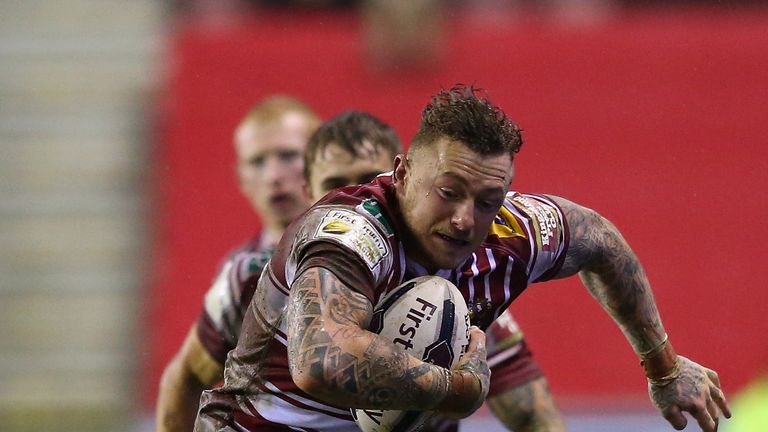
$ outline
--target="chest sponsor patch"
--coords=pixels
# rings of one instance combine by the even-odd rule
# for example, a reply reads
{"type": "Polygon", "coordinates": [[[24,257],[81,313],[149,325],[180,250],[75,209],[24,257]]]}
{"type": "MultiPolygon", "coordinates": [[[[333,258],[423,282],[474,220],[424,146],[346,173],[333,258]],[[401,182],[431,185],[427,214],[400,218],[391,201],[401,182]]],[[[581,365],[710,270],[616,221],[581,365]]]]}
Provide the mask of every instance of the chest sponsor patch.
{"type": "Polygon", "coordinates": [[[323,238],[332,239],[346,246],[360,256],[369,268],[373,270],[389,252],[389,247],[382,235],[371,222],[361,215],[348,210],[331,210],[321,221],[315,233],[315,238],[323,238]]]}

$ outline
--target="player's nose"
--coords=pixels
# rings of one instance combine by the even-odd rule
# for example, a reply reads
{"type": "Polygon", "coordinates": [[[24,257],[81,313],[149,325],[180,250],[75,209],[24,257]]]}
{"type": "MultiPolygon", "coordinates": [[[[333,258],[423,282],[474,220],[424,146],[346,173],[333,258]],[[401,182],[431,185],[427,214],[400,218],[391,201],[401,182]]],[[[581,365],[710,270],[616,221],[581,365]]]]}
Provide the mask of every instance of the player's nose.
{"type": "Polygon", "coordinates": [[[465,200],[457,205],[454,210],[451,220],[452,225],[458,230],[462,232],[468,232],[472,230],[475,224],[474,213],[474,203],[470,200],[465,200]]]}
{"type": "Polygon", "coordinates": [[[286,174],[286,170],[285,169],[276,157],[268,157],[265,162],[265,164],[263,172],[265,180],[270,183],[279,183],[283,179],[286,174]]]}

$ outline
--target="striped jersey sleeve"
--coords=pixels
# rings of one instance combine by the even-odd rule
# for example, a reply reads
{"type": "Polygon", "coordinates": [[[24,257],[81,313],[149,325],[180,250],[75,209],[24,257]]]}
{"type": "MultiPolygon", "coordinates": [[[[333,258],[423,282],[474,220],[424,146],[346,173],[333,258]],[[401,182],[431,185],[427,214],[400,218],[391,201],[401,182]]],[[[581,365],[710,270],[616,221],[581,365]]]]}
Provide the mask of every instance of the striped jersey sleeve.
{"type": "Polygon", "coordinates": [[[554,277],[562,266],[569,240],[567,223],[560,207],[550,198],[544,195],[510,192],[498,217],[504,217],[505,213],[516,216],[509,219],[509,224],[519,224],[521,220],[523,227],[516,227],[527,236],[530,249],[530,256],[528,264],[528,283],[538,282],[548,280],[554,277]]]}

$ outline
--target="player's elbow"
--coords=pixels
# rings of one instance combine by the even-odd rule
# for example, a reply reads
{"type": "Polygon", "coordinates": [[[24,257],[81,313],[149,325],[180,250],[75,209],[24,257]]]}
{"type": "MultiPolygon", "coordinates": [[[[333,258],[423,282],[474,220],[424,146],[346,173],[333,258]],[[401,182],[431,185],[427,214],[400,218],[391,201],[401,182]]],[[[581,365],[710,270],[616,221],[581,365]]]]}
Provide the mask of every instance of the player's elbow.
{"type": "Polygon", "coordinates": [[[181,353],[177,353],[168,364],[161,375],[160,384],[160,392],[176,392],[197,391],[202,392],[203,389],[207,387],[200,379],[194,371],[190,368],[188,359],[181,353]]]}
{"type": "MultiPolygon", "coordinates": [[[[340,402],[345,396],[345,390],[339,387],[338,383],[333,377],[338,376],[342,371],[337,369],[336,365],[332,362],[326,362],[324,355],[317,355],[315,348],[319,345],[309,342],[308,345],[301,345],[289,350],[288,359],[289,368],[293,382],[299,389],[316,398],[327,403],[340,402]]],[[[340,347],[330,345],[321,351],[327,352],[338,351],[340,347]]]]}
{"type": "Polygon", "coordinates": [[[295,349],[289,349],[288,360],[289,368],[292,379],[298,388],[310,395],[321,399],[325,399],[323,395],[328,393],[328,389],[332,388],[332,383],[327,377],[334,372],[327,369],[323,356],[309,355],[313,348],[299,346],[295,349]]]}
{"type": "Polygon", "coordinates": [[[167,365],[163,371],[160,381],[160,392],[179,388],[185,380],[188,374],[185,367],[185,363],[181,357],[177,354],[167,365]]]}
{"type": "Polygon", "coordinates": [[[330,380],[326,378],[328,374],[332,374],[334,371],[318,372],[319,367],[299,364],[294,365],[291,361],[291,366],[290,370],[292,378],[296,386],[304,392],[313,397],[321,401],[328,403],[338,402],[338,397],[342,395],[334,389],[334,383],[330,380]]]}
{"type": "Polygon", "coordinates": [[[301,366],[297,366],[290,369],[292,379],[298,388],[310,395],[316,397],[320,397],[322,393],[322,390],[325,384],[322,380],[315,377],[301,366]]]}

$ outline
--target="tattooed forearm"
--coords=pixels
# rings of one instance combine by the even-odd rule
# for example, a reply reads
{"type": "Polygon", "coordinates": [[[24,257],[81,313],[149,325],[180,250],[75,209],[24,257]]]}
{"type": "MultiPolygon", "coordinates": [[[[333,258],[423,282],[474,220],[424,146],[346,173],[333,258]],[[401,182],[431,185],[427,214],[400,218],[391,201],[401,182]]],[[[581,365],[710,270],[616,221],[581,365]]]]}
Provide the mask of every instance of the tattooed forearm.
{"type": "Polygon", "coordinates": [[[601,305],[606,309],[620,326],[637,353],[641,353],[651,350],[663,340],[664,332],[647,278],[635,254],[615,226],[609,221],[593,211],[561,198],[555,198],[562,209],[570,229],[570,243],[562,270],[558,276],[563,277],[578,273],[584,284],[601,305]]]}
{"type": "Polygon", "coordinates": [[[446,378],[442,368],[425,363],[408,355],[383,338],[365,330],[372,313],[372,307],[367,298],[343,285],[333,274],[323,268],[312,268],[303,273],[292,285],[287,311],[289,367],[295,382],[306,391],[330,403],[357,408],[390,409],[428,409],[446,395],[446,378]]]}
{"type": "MultiPolygon", "coordinates": [[[[486,361],[487,353],[487,348],[483,345],[474,351],[466,353],[461,362],[456,369],[459,371],[466,371],[473,375],[480,381],[479,384],[482,388],[489,388],[490,382],[490,377],[491,373],[486,361]]],[[[485,394],[481,394],[481,398],[484,399],[485,394]]],[[[482,403],[482,400],[478,402],[482,403]]]]}

